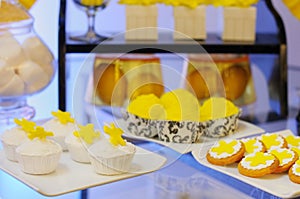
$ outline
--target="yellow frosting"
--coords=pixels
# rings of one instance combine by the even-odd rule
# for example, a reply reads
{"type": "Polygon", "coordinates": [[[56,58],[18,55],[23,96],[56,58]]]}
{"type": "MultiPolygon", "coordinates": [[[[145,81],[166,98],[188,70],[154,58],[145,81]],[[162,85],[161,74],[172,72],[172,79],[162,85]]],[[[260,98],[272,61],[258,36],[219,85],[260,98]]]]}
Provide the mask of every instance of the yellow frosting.
{"type": "Polygon", "coordinates": [[[86,6],[98,6],[102,4],[103,2],[103,0],[81,0],[81,4],[82,4],[86,6]]]}
{"type": "Polygon", "coordinates": [[[286,139],[286,140],[289,145],[290,146],[299,147],[300,145],[300,137],[298,136],[290,135],[284,138],[286,139]]]}
{"type": "Polygon", "coordinates": [[[73,132],[73,135],[84,140],[87,144],[92,144],[94,140],[94,139],[100,137],[100,132],[94,130],[94,125],[92,124],[87,124],[86,126],[78,125],[79,127],[79,131],[77,131],[73,132]]]}
{"type": "Polygon", "coordinates": [[[262,150],[258,148],[260,147],[256,145],[255,145],[258,141],[255,139],[250,139],[248,140],[244,142],[243,142],[245,146],[245,149],[247,153],[251,153],[262,150]]]}
{"type": "Polygon", "coordinates": [[[25,132],[29,132],[33,131],[36,125],[36,123],[32,121],[29,121],[23,118],[20,120],[16,118],[15,117],[14,121],[17,125],[21,127],[21,129],[25,131],[25,132]]]}
{"type": "Polygon", "coordinates": [[[252,5],[257,3],[260,0],[211,0],[212,4],[215,6],[221,6],[228,7],[226,6],[241,7],[248,7],[252,5]]]}
{"type": "Polygon", "coordinates": [[[162,0],[119,0],[120,5],[121,4],[134,5],[143,5],[147,6],[148,5],[152,5],[157,3],[161,1],[162,0]]]}
{"type": "Polygon", "coordinates": [[[300,160],[298,160],[294,163],[299,167],[296,168],[296,172],[299,173],[300,173],[300,160]]]}
{"type": "Polygon", "coordinates": [[[72,115],[68,112],[64,112],[59,110],[56,112],[52,112],[52,115],[57,118],[60,122],[62,124],[73,123],[76,121],[70,116],[72,115]]]}
{"type": "Polygon", "coordinates": [[[54,135],[53,132],[44,131],[46,130],[43,127],[39,126],[36,127],[36,128],[28,133],[28,138],[32,140],[32,139],[37,138],[41,140],[45,140],[47,136],[52,136],[54,135]]]}
{"type": "Polygon", "coordinates": [[[263,135],[261,136],[261,140],[265,145],[267,149],[269,149],[274,146],[278,146],[281,147],[282,143],[282,141],[280,141],[281,139],[279,141],[278,137],[280,137],[276,134],[265,134],[267,135],[263,135]]]}
{"type": "Polygon", "coordinates": [[[254,167],[255,167],[262,164],[262,165],[266,165],[266,164],[268,160],[273,160],[276,158],[273,155],[261,152],[257,152],[256,151],[255,156],[245,157],[245,161],[251,162],[250,163],[250,165],[254,167]]]}
{"type": "Polygon", "coordinates": [[[212,97],[205,101],[204,102],[200,108],[200,121],[203,121],[215,119],[227,117],[238,113],[239,111],[238,107],[237,107],[230,101],[225,98],[217,97],[212,97]]]}
{"type": "Polygon", "coordinates": [[[120,136],[124,133],[123,132],[120,128],[118,128],[112,123],[111,122],[110,126],[104,126],[103,128],[104,132],[110,136],[110,139],[109,140],[112,145],[116,146],[120,145],[123,146],[127,145],[126,144],[125,140],[120,136]]]}
{"type": "Polygon", "coordinates": [[[218,142],[219,146],[214,147],[210,150],[213,152],[217,153],[219,155],[223,153],[233,154],[235,152],[234,145],[235,147],[238,143],[238,141],[237,140],[233,140],[227,143],[226,141],[222,140],[221,140],[218,142]]]}
{"type": "Polygon", "coordinates": [[[292,159],[293,157],[293,156],[292,152],[287,149],[283,149],[282,151],[275,150],[271,150],[270,153],[274,155],[279,159],[280,163],[281,166],[283,164],[283,160],[288,159],[292,159]]]}

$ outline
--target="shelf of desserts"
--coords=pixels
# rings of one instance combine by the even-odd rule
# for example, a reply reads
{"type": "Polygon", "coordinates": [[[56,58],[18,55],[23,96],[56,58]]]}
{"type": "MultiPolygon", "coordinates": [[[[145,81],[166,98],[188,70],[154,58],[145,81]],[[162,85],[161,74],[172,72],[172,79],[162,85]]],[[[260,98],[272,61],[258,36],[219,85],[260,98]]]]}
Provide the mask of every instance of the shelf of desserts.
{"type": "Polygon", "coordinates": [[[0,152],[0,169],[9,174],[43,195],[52,196],[59,195],[100,185],[136,176],[155,171],[162,167],[166,163],[166,158],[159,155],[136,146],[120,137],[123,131],[113,124],[102,127],[107,137],[94,128],[94,124],[81,125],[76,122],[68,112],[56,111],[58,112],[52,112],[53,118],[45,121],[38,125],[35,122],[24,119],[15,119],[16,126],[3,132],[0,137],[3,148],[0,152]]]}
{"type": "Polygon", "coordinates": [[[257,33],[255,42],[235,42],[223,41],[220,37],[220,35],[211,33],[207,35],[207,40],[173,40],[173,32],[167,31],[160,31],[159,34],[158,40],[149,41],[133,40],[126,40],[124,35],[115,35],[110,39],[97,44],[91,44],[70,40],[68,34],[66,36],[66,53],[88,53],[92,52],[99,53],[125,53],[129,52],[136,53],[201,53],[205,52],[212,53],[247,53],[276,54],[280,54],[280,41],[277,34],[257,33]],[[202,48],[198,45],[202,45],[202,48]]]}

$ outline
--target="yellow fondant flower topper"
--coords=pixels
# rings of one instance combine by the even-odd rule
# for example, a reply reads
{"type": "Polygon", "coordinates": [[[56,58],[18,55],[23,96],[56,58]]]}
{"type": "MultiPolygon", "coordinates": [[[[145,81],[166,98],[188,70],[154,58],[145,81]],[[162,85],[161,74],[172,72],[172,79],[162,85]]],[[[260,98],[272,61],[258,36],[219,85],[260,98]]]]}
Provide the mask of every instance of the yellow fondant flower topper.
{"type": "Polygon", "coordinates": [[[43,127],[39,126],[36,127],[36,128],[28,133],[28,138],[32,140],[32,139],[37,138],[41,140],[45,140],[46,138],[46,137],[55,135],[53,133],[53,132],[44,131],[46,130],[43,127]]]}
{"type": "Polygon", "coordinates": [[[77,131],[73,132],[73,135],[84,140],[87,144],[92,144],[95,138],[98,138],[100,136],[100,132],[94,130],[94,125],[92,124],[88,124],[85,126],[79,125],[79,131],[77,131]]]}
{"type": "Polygon", "coordinates": [[[21,129],[28,133],[29,132],[33,131],[36,125],[36,123],[23,118],[20,120],[16,118],[15,117],[14,121],[17,125],[21,127],[21,129]]]}
{"type": "Polygon", "coordinates": [[[110,126],[104,126],[103,128],[104,132],[110,136],[109,142],[110,141],[112,145],[117,146],[119,145],[123,146],[127,145],[126,144],[125,140],[120,136],[124,133],[123,132],[120,128],[118,128],[112,123],[111,122],[110,126]]]}
{"type": "Polygon", "coordinates": [[[220,140],[219,142],[219,146],[215,147],[212,148],[212,151],[217,153],[219,155],[223,153],[233,154],[234,152],[234,146],[235,146],[239,143],[235,140],[233,140],[227,143],[225,140],[220,140]]]}
{"type": "Polygon", "coordinates": [[[58,110],[59,111],[55,112],[53,110],[52,115],[55,117],[59,120],[61,124],[74,123],[75,120],[72,118],[70,113],[69,112],[65,112],[58,110]]]}
{"type": "Polygon", "coordinates": [[[262,165],[266,165],[268,160],[273,160],[276,158],[273,155],[261,152],[257,152],[256,151],[255,156],[248,157],[247,156],[245,160],[251,163],[250,164],[250,165],[256,167],[254,166],[262,165]]]}

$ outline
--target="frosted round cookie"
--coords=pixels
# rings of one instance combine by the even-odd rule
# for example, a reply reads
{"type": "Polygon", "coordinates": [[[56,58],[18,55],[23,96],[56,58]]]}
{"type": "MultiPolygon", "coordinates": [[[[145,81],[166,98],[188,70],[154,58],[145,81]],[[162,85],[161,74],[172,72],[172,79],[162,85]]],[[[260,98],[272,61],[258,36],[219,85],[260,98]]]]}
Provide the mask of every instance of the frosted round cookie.
{"type": "Polygon", "coordinates": [[[266,149],[264,145],[260,140],[253,138],[247,138],[245,139],[241,139],[241,140],[245,147],[245,155],[252,153],[259,152],[265,152],[266,150],[266,149]]]}
{"type": "Polygon", "coordinates": [[[300,136],[290,135],[289,135],[285,137],[285,139],[289,148],[296,147],[296,148],[300,148],[300,136]]]}
{"type": "Polygon", "coordinates": [[[268,152],[274,155],[275,156],[276,156],[279,161],[279,165],[274,172],[275,173],[281,173],[287,171],[295,162],[299,158],[298,154],[294,151],[289,149],[283,148],[279,148],[271,150],[268,152]]]}
{"type": "Polygon", "coordinates": [[[33,93],[47,86],[47,85],[50,81],[51,80],[47,73],[37,64],[32,61],[26,61],[22,63],[17,67],[17,70],[20,78],[25,82],[26,88],[26,92],[29,93],[33,93]]]}
{"type": "Polygon", "coordinates": [[[284,137],[278,134],[273,133],[275,134],[266,133],[258,137],[258,139],[262,141],[265,146],[267,150],[269,150],[277,148],[287,148],[287,143],[284,137]]]}
{"type": "Polygon", "coordinates": [[[65,140],[66,136],[78,130],[78,127],[74,119],[75,118],[72,118],[70,113],[68,112],[64,112],[59,110],[56,112],[52,112],[53,118],[46,122],[42,125],[45,129],[47,131],[53,132],[54,135],[48,138],[55,141],[60,144],[64,152],[68,150],[65,140]]]}
{"type": "Polygon", "coordinates": [[[289,170],[288,175],[289,175],[289,179],[293,182],[299,184],[300,184],[300,160],[297,160],[292,166],[289,170]]]}
{"type": "Polygon", "coordinates": [[[250,177],[261,177],[265,175],[273,173],[277,168],[279,165],[279,160],[273,155],[269,153],[257,152],[256,153],[252,153],[247,155],[239,162],[238,167],[238,171],[243,175],[250,177]]]}
{"type": "Polygon", "coordinates": [[[121,135],[123,132],[121,129],[117,128],[113,124],[109,127],[104,125],[104,132],[110,135],[110,140],[104,138],[90,146],[88,150],[89,152],[90,160],[95,172],[99,174],[106,175],[116,175],[124,173],[127,173],[130,169],[134,155],[136,151],[136,147],[132,144],[122,139],[121,135]]]}
{"type": "Polygon", "coordinates": [[[71,157],[74,161],[82,163],[90,163],[89,155],[87,149],[90,146],[96,141],[99,140],[100,134],[100,132],[94,130],[94,125],[92,124],[88,124],[85,126],[78,125],[79,129],[79,130],[72,133],[67,136],[66,135],[65,142],[66,144],[71,157]]]}
{"type": "Polygon", "coordinates": [[[212,164],[219,165],[226,165],[234,163],[242,159],[243,156],[245,152],[245,147],[243,143],[239,140],[233,140],[227,139],[229,140],[221,140],[219,141],[210,148],[206,155],[207,160],[212,164]]]}

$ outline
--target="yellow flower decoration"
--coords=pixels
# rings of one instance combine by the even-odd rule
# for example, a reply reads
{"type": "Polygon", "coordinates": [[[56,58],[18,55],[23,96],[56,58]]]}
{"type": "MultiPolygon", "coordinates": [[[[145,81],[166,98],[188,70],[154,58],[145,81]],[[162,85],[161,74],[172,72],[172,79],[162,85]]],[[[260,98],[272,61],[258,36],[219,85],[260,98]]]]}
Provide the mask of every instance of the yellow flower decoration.
{"type": "Polygon", "coordinates": [[[297,167],[296,168],[296,172],[299,173],[300,173],[300,160],[297,160],[295,163],[295,164],[297,167]]]}
{"type": "Polygon", "coordinates": [[[110,136],[109,142],[110,141],[112,145],[116,146],[120,145],[123,146],[127,145],[126,144],[125,140],[120,136],[124,133],[123,132],[121,129],[116,127],[112,122],[110,126],[104,126],[103,128],[104,132],[110,136]]]}
{"type": "Polygon", "coordinates": [[[74,123],[75,120],[72,118],[70,113],[68,112],[64,112],[59,110],[56,112],[52,112],[52,115],[57,118],[60,122],[61,124],[74,123]]]}
{"type": "Polygon", "coordinates": [[[256,152],[254,156],[246,157],[245,160],[246,161],[250,162],[250,165],[254,167],[260,165],[266,165],[267,161],[272,160],[276,159],[275,158],[273,155],[261,152],[256,152]]]}
{"type": "Polygon", "coordinates": [[[256,149],[257,151],[259,147],[254,144],[256,144],[256,140],[254,139],[249,139],[248,141],[244,142],[245,148],[248,153],[252,153],[256,151],[256,149]]]}
{"type": "Polygon", "coordinates": [[[288,159],[292,159],[293,157],[293,155],[294,153],[288,149],[284,149],[281,151],[275,150],[271,150],[270,153],[277,157],[279,159],[280,163],[281,166],[283,162],[283,160],[288,159]]]}
{"type": "Polygon", "coordinates": [[[15,117],[14,121],[17,125],[21,127],[21,129],[25,131],[25,132],[29,132],[33,131],[36,125],[36,123],[23,118],[20,120],[16,118],[15,117]]]}
{"type": "Polygon", "coordinates": [[[263,135],[261,136],[261,140],[265,145],[267,149],[269,149],[273,146],[280,146],[281,143],[278,139],[277,141],[277,137],[280,135],[274,134],[265,134],[267,135],[263,135]]]}
{"type": "Polygon", "coordinates": [[[53,132],[44,131],[46,130],[43,127],[39,126],[36,127],[36,128],[28,133],[28,138],[32,140],[32,139],[37,138],[41,140],[45,140],[46,138],[46,137],[55,135],[53,133],[53,132]]]}
{"type": "Polygon", "coordinates": [[[216,152],[219,155],[223,153],[225,153],[232,154],[234,151],[234,146],[238,144],[239,143],[235,140],[233,140],[228,143],[226,141],[222,140],[219,141],[219,146],[211,148],[212,152],[216,152]]]}
{"type": "Polygon", "coordinates": [[[104,0],[81,0],[81,4],[85,5],[86,6],[97,6],[102,5],[103,1],[104,0]]]}
{"type": "Polygon", "coordinates": [[[298,136],[290,135],[286,137],[285,138],[287,142],[290,146],[299,147],[300,145],[300,137],[298,136]]]}
{"type": "Polygon", "coordinates": [[[94,129],[94,125],[92,124],[88,124],[85,126],[79,125],[79,131],[77,131],[73,132],[73,135],[84,140],[87,144],[92,144],[95,138],[98,138],[100,136],[100,132],[95,131],[94,129]]]}

